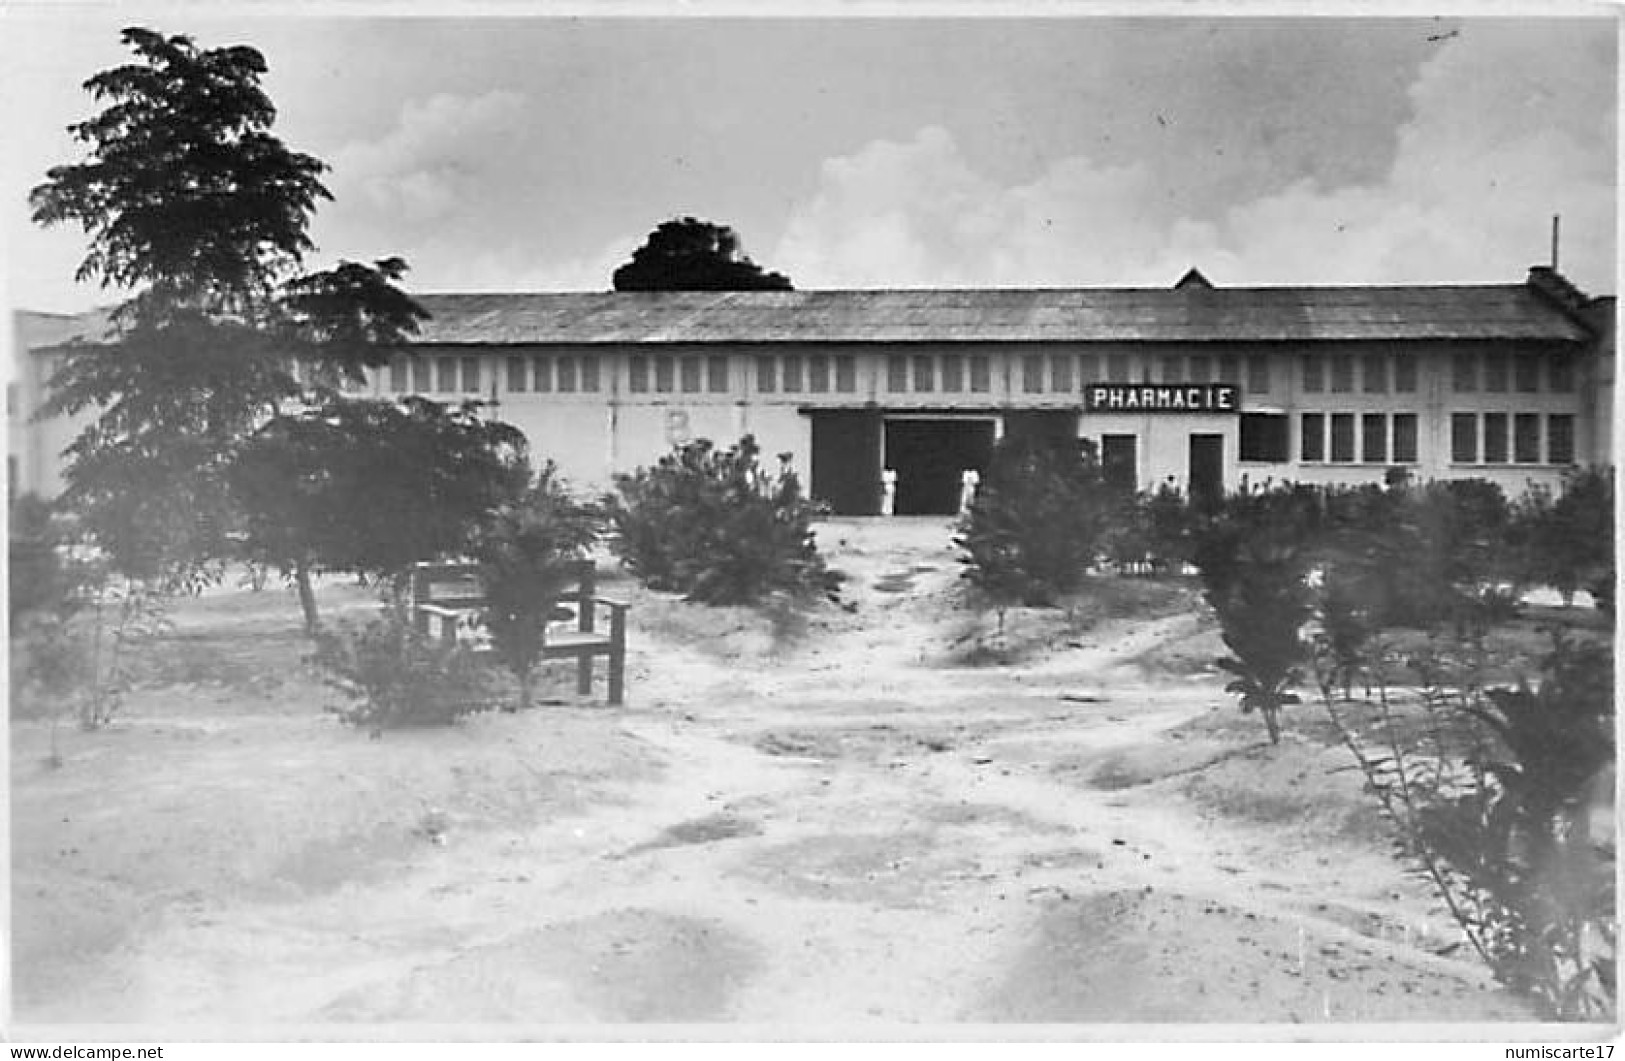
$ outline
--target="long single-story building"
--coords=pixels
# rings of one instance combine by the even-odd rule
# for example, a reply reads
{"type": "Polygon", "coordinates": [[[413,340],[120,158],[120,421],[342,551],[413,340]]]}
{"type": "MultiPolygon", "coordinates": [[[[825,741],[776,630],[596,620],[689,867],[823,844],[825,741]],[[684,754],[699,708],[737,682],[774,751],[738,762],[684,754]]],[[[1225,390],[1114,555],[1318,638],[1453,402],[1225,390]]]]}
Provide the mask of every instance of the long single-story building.
{"type": "MultiPolygon", "coordinates": [[[[605,488],[615,473],[651,463],[675,444],[702,437],[725,445],[751,432],[767,454],[787,453],[813,493],[843,515],[879,512],[883,469],[895,471],[897,513],[952,513],[962,471],[983,468],[998,438],[1021,433],[1092,441],[1110,478],[1139,490],[1169,482],[1187,491],[1231,489],[1246,481],[1377,482],[1396,466],[1420,479],[1482,477],[1516,494],[1532,482],[1553,484],[1573,465],[1611,462],[1614,299],[1588,297],[1549,267],[1535,267],[1523,283],[1463,286],[1217,287],[1193,269],[1171,288],[442,294],[416,296],[431,315],[413,345],[354,393],[484,401],[490,414],[522,428],[538,456],[549,458],[582,490],[605,488]]],[[[52,494],[60,487],[58,461],[73,425],[26,422],[18,415],[37,405],[56,345],[94,332],[102,318],[19,314],[18,346],[28,352],[10,398],[12,489],[52,494]]]]}

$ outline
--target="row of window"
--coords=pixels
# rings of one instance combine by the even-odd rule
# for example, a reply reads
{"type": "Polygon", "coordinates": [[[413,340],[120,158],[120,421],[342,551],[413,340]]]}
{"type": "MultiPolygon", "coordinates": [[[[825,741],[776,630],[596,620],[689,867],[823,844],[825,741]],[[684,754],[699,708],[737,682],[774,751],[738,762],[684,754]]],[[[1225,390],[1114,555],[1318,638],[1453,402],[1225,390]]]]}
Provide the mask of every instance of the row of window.
{"type": "Polygon", "coordinates": [[[1302,389],[1306,393],[1355,393],[1357,386],[1361,392],[1370,394],[1415,393],[1418,387],[1417,361],[1409,357],[1391,357],[1388,353],[1376,352],[1357,357],[1351,354],[1308,357],[1303,363],[1302,389]]]}
{"type": "Polygon", "coordinates": [[[758,393],[829,393],[855,393],[857,388],[856,358],[851,355],[814,355],[759,356],[755,359],[757,389],[758,393]]]}
{"type": "Polygon", "coordinates": [[[1575,388],[1573,361],[1568,354],[1555,354],[1543,357],[1531,354],[1510,355],[1503,352],[1460,352],[1452,357],[1452,386],[1455,393],[1473,393],[1481,390],[1488,393],[1538,393],[1544,388],[1553,393],[1572,393],[1575,388]]]}
{"type": "Polygon", "coordinates": [[[1303,413],[1300,418],[1300,462],[1321,463],[1411,464],[1418,460],[1418,416],[1413,413],[1303,413]]]}
{"type": "MultiPolygon", "coordinates": [[[[1541,356],[1470,352],[1455,354],[1451,362],[1455,392],[1518,393],[1573,393],[1575,384],[1572,360],[1566,355],[1541,356]]],[[[1308,357],[1302,365],[1304,393],[1412,394],[1418,390],[1418,367],[1414,358],[1376,353],[1308,357]]],[[[886,389],[892,393],[988,393],[992,388],[992,363],[987,355],[890,355],[886,360],[886,389]]],[[[1021,356],[1017,368],[1020,392],[1070,394],[1093,382],[1132,383],[1133,363],[1129,354],[1031,354],[1021,356]]],[[[858,371],[854,355],[762,355],[755,359],[757,393],[855,393],[858,371]]],[[[725,356],[633,356],[629,360],[628,389],[634,393],[726,393],[729,389],[729,359],[725,356]]],[[[600,388],[600,362],[597,357],[564,355],[508,356],[504,367],[508,392],[597,392],[600,388]]],[[[1268,394],[1271,387],[1269,355],[1169,355],[1159,358],[1160,383],[1244,383],[1248,394],[1268,394]]],[[[391,364],[389,388],[394,393],[479,393],[482,388],[481,357],[464,355],[399,357],[391,364]]],[[[1151,364],[1143,365],[1149,382],[1151,364]]]]}
{"type": "Polygon", "coordinates": [[[726,393],[729,388],[728,358],[722,355],[681,357],[634,355],[629,360],[628,389],[634,393],[726,393]]]}
{"type": "Polygon", "coordinates": [[[1451,460],[1458,464],[1542,463],[1542,452],[1548,464],[1572,464],[1575,456],[1575,417],[1569,414],[1456,413],[1451,416],[1451,460]]]}
{"type": "MultiPolygon", "coordinates": [[[[1572,414],[1490,413],[1454,413],[1451,418],[1451,460],[1457,464],[1572,464],[1575,457],[1575,418],[1572,414]]],[[[1300,415],[1299,460],[1304,463],[1411,464],[1418,460],[1418,416],[1413,413],[1304,413],[1300,415]]],[[[1243,414],[1238,428],[1241,461],[1283,462],[1289,459],[1289,418],[1279,414],[1243,414]]]]}
{"type": "MultiPolygon", "coordinates": [[[[395,359],[390,365],[389,390],[394,393],[478,394],[483,390],[482,360],[478,355],[433,357],[421,356],[395,359]]],[[[600,388],[600,364],[597,358],[566,355],[531,356],[508,356],[505,361],[506,389],[511,392],[597,392],[600,388]]]]}
{"type": "MultiPolygon", "coordinates": [[[[1129,354],[1058,354],[1022,354],[1016,367],[1016,384],[1022,393],[1075,393],[1091,383],[1133,383],[1134,363],[1129,354]]],[[[886,365],[887,390],[892,393],[985,393],[991,389],[991,359],[984,355],[921,355],[889,355],[886,365]]],[[[1161,383],[1245,383],[1248,393],[1264,394],[1270,391],[1270,372],[1268,355],[1168,355],[1158,359],[1161,383]]],[[[1143,365],[1146,383],[1151,381],[1151,363],[1143,365]]]]}

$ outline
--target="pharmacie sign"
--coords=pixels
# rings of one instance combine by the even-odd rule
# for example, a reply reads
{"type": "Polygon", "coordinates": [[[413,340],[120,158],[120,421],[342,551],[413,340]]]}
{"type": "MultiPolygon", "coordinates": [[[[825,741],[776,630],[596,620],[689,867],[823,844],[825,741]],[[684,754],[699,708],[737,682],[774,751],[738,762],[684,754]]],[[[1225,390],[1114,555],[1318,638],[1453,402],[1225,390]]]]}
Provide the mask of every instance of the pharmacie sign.
{"type": "Polygon", "coordinates": [[[1240,411],[1240,389],[1234,384],[1091,384],[1085,387],[1085,410],[1091,412],[1235,413],[1240,411]]]}

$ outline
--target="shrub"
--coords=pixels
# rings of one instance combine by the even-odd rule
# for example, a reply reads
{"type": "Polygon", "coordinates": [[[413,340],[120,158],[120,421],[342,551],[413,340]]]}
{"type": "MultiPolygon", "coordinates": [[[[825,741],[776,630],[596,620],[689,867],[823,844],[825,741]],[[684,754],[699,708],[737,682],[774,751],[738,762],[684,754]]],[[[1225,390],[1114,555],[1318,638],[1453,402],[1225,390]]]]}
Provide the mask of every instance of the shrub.
{"type": "Polygon", "coordinates": [[[712,605],[755,604],[776,591],[800,598],[819,593],[833,595],[840,577],[827,569],[815,546],[812,525],[823,509],[803,495],[798,478],[786,465],[773,474],[759,467],[760,448],[749,434],[733,448],[719,450],[704,439],[678,446],[654,466],[616,477],[617,496],[608,499],[609,516],[614,530],[613,548],[627,569],[652,588],[683,593],[689,600],[712,605]]]}
{"type": "Polygon", "coordinates": [[[465,646],[437,641],[415,629],[406,605],[398,603],[357,631],[319,631],[313,661],[329,685],[343,694],[350,704],[333,710],[346,723],[370,726],[375,734],[390,726],[448,724],[466,715],[492,706],[489,672],[465,646]]]}
{"type": "Polygon", "coordinates": [[[1300,631],[1311,616],[1311,597],[1307,578],[1312,559],[1312,543],[1320,522],[1320,498],[1315,491],[1303,488],[1285,488],[1266,491],[1236,493],[1218,503],[1193,531],[1193,561],[1201,573],[1205,598],[1219,618],[1222,640],[1232,654],[1215,662],[1235,677],[1225,691],[1239,695],[1242,712],[1260,711],[1272,744],[1279,741],[1279,710],[1300,701],[1291,689],[1298,681],[1307,650],[1300,631]]]}
{"type": "Polygon", "coordinates": [[[998,605],[1050,606],[1080,584],[1089,566],[1102,555],[1118,502],[1101,475],[1091,446],[1081,453],[1043,440],[1007,439],[997,446],[970,511],[960,522],[956,544],[964,551],[965,577],[998,605]]]}
{"type": "Polygon", "coordinates": [[[1190,558],[1190,532],[1195,513],[1185,497],[1172,485],[1163,482],[1155,491],[1143,492],[1135,497],[1121,499],[1115,510],[1109,533],[1108,551],[1113,562],[1121,568],[1146,570],[1157,575],[1180,571],[1190,558]]]}
{"type": "Polygon", "coordinates": [[[1612,468],[1588,468],[1568,472],[1555,499],[1547,489],[1533,486],[1514,510],[1512,521],[1516,542],[1519,572],[1524,581],[1552,586],[1567,600],[1581,587],[1591,592],[1600,608],[1611,612],[1615,566],[1613,529],[1614,499],[1612,468]]]}
{"type": "Polygon", "coordinates": [[[1403,850],[1432,884],[1471,944],[1501,982],[1536,999],[1550,1017],[1561,1019],[1611,1019],[1615,1003],[1613,870],[1591,845],[1588,802],[1614,755],[1611,653],[1602,645],[1576,647],[1557,635],[1552,653],[1541,662],[1539,682],[1484,688],[1488,658],[1481,643],[1471,639],[1407,661],[1424,680],[1417,718],[1398,709],[1383,676],[1394,660],[1375,652],[1368,663],[1378,688],[1376,724],[1360,730],[1338,710],[1330,694],[1331,673],[1321,668],[1321,691],[1331,720],[1367,778],[1367,787],[1399,830],[1403,850]]]}
{"type": "Polygon", "coordinates": [[[493,650],[514,675],[519,685],[521,709],[528,709],[532,702],[532,675],[562,590],[573,577],[577,563],[585,558],[598,533],[599,518],[595,509],[575,501],[566,491],[550,461],[520,500],[499,508],[476,535],[470,556],[477,562],[486,602],[482,618],[491,635],[493,650]]]}

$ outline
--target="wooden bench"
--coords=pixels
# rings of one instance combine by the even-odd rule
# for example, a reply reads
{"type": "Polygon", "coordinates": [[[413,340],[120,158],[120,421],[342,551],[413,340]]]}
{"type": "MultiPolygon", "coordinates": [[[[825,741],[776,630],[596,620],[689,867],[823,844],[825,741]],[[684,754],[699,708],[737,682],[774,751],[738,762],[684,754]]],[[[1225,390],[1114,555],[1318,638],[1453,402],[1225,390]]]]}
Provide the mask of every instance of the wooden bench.
{"type": "MultiPolygon", "coordinates": [[[[601,655],[608,659],[608,704],[621,705],[624,697],[625,634],[628,605],[596,596],[596,569],[590,560],[577,564],[570,580],[576,587],[561,595],[553,621],[548,624],[540,657],[545,660],[574,658],[577,662],[577,692],[583,695],[591,694],[594,658],[601,655]],[[608,610],[608,630],[603,630],[596,621],[599,609],[608,610]]],[[[489,637],[481,624],[485,601],[477,567],[467,563],[415,563],[410,574],[409,600],[418,632],[449,644],[464,641],[476,651],[490,651],[489,637]]]]}

